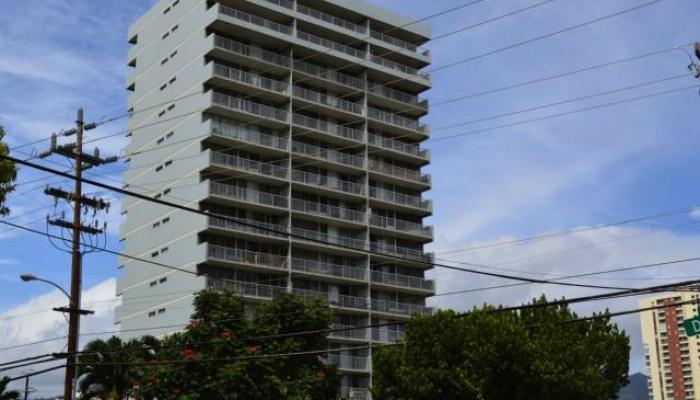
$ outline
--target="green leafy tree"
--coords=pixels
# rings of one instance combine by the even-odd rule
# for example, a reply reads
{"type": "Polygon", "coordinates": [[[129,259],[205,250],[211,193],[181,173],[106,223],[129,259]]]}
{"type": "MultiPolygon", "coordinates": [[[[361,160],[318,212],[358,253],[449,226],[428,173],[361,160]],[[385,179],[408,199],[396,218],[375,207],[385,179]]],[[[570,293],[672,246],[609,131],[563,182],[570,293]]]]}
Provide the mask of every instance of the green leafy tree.
{"type": "MultiPolygon", "coordinates": [[[[17,175],[17,169],[14,163],[8,160],[0,159],[0,216],[7,216],[10,211],[6,206],[7,195],[14,190],[14,185],[17,175]]],[[[5,133],[4,129],[0,124],[0,155],[9,155],[9,150],[7,146],[3,141],[5,133]]]]}
{"type": "Polygon", "coordinates": [[[16,400],[20,398],[20,392],[13,390],[7,390],[7,387],[10,382],[10,377],[3,377],[0,381],[0,400],[16,400]]]}
{"type": "MultiPolygon", "coordinates": [[[[516,400],[520,399],[557,400],[565,399],[592,400],[617,399],[620,388],[626,384],[629,359],[629,338],[606,318],[574,323],[565,322],[578,317],[566,307],[535,308],[517,312],[488,313],[483,311],[493,309],[487,306],[457,318],[453,311],[442,311],[430,317],[416,317],[409,321],[402,344],[373,350],[373,398],[380,400],[402,400],[453,399],[516,400]]],[[[543,297],[534,302],[546,302],[543,297]]]]}

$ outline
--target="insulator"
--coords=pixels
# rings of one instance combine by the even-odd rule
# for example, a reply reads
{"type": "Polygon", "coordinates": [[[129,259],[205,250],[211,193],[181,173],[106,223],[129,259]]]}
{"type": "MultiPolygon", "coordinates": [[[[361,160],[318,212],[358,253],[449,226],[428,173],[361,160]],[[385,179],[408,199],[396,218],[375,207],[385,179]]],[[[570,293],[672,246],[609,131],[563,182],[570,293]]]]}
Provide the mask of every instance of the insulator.
{"type": "Polygon", "coordinates": [[[100,156],[100,152],[98,147],[97,146],[94,150],[94,157],[98,159],[99,159],[100,156]]]}
{"type": "Polygon", "coordinates": [[[700,41],[695,43],[695,53],[696,57],[700,60],[700,41]]]}
{"type": "Polygon", "coordinates": [[[57,135],[54,133],[52,133],[50,141],[51,150],[55,150],[57,146],[57,135]]]}

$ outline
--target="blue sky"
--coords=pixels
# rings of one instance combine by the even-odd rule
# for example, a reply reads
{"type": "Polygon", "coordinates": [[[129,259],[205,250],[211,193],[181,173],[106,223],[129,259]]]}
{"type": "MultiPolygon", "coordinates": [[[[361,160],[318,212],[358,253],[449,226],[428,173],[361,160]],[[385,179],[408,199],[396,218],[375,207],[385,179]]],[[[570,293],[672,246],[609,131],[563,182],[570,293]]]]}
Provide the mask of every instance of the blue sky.
{"type": "MultiPolygon", "coordinates": [[[[697,116],[700,102],[697,90],[688,91],[447,140],[425,143],[432,152],[433,189],[427,197],[434,199],[435,251],[439,252],[587,226],[700,204],[697,116]]],[[[88,121],[121,114],[126,110],[126,28],[155,1],[24,0],[4,2],[0,22],[0,118],[11,146],[36,140],[72,125],[77,106],[84,106],[88,121]]],[[[433,89],[425,94],[431,103],[700,40],[700,4],[691,0],[666,0],[646,8],[435,73],[433,89]]],[[[689,214],[511,246],[446,255],[441,258],[482,263],[547,276],[590,271],[700,255],[700,224],[689,214]]],[[[433,108],[426,120],[435,128],[683,74],[689,61],[681,51],[670,51],[660,55],[433,108]]],[[[559,0],[526,12],[431,43],[434,68],[646,2],[641,0],[559,0]]],[[[26,270],[64,284],[68,281],[68,258],[40,237],[15,231],[0,234],[0,317],[39,310],[61,299],[40,284],[23,284],[15,277],[26,270]]],[[[434,138],[692,85],[696,81],[689,76],[654,85],[505,118],[432,132],[434,138]]],[[[113,256],[102,254],[86,257],[84,286],[105,310],[83,329],[110,329],[113,286],[117,262],[113,256]]],[[[551,296],[584,294],[592,291],[527,286],[514,289],[435,298],[431,304],[464,309],[486,301],[513,305],[543,292],[551,296]]],[[[0,347],[62,334],[61,316],[46,313],[0,321],[0,347]]],[[[532,0],[488,1],[427,21],[436,36],[537,2],[532,0]]],[[[44,230],[43,216],[54,205],[41,193],[40,182],[19,186],[17,193],[34,190],[11,199],[14,221],[44,230]]],[[[670,278],[699,276],[696,263],[590,280],[586,283],[633,286],[667,283],[670,278]]],[[[457,5],[464,1],[375,0],[377,4],[418,19],[457,5]]],[[[434,272],[439,292],[498,284],[497,280],[438,270],[434,272]]],[[[642,370],[637,316],[619,320],[633,337],[633,371],[642,370]]],[[[622,301],[582,306],[581,313],[605,307],[620,309],[635,307],[634,298],[622,301]]],[[[121,137],[97,142],[105,154],[117,154],[126,142],[121,137]]],[[[122,120],[89,133],[95,138],[125,129],[122,120]]],[[[99,170],[114,184],[121,178],[122,164],[99,170]]],[[[25,168],[20,172],[19,183],[43,176],[25,168]]],[[[114,209],[109,219],[112,233],[120,222],[114,209]]],[[[109,248],[120,248],[111,234],[109,248]]]]}

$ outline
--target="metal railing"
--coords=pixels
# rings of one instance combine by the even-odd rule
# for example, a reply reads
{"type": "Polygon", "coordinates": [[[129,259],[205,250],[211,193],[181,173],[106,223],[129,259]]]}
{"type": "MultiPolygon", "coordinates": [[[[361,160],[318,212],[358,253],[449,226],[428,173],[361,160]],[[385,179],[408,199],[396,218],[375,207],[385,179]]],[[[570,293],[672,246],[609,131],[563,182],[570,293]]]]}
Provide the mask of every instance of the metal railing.
{"type": "Polygon", "coordinates": [[[363,34],[367,34],[367,27],[342,19],[326,13],[298,4],[297,7],[297,11],[300,13],[325,22],[350,30],[357,33],[363,34]]]}
{"type": "Polygon", "coordinates": [[[268,147],[276,148],[282,150],[287,150],[288,139],[284,137],[272,135],[253,130],[245,125],[241,124],[237,121],[217,117],[211,119],[212,123],[212,134],[218,136],[237,140],[249,143],[257,144],[268,147]]]}
{"type": "Polygon", "coordinates": [[[398,246],[375,242],[371,242],[370,247],[371,251],[376,253],[388,255],[406,259],[430,263],[433,261],[433,253],[425,253],[424,251],[398,246]]]}
{"type": "Polygon", "coordinates": [[[420,223],[413,222],[400,219],[392,218],[376,215],[370,215],[370,225],[387,229],[405,232],[427,237],[432,237],[432,228],[424,226],[420,223]]]}
{"type": "Polygon", "coordinates": [[[337,366],[341,369],[351,370],[356,371],[369,371],[369,366],[368,357],[348,356],[344,355],[332,354],[328,354],[328,363],[337,366]]]}
{"type": "Polygon", "coordinates": [[[216,47],[229,51],[236,54],[255,59],[287,68],[291,66],[291,59],[283,55],[270,51],[255,47],[233,40],[219,36],[215,36],[214,43],[216,47]]]}
{"type": "Polygon", "coordinates": [[[227,79],[247,84],[255,87],[277,92],[283,94],[288,92],[289,83],[285,82],[261,76],[261,75],[241,70],[237,68],[228,67],[220,64],[214,64],[214,75],[227,79]]]}
{"type": "Polygon", "coordinates": [[[371,271],[371,281],[377,283],[396,286],[434,291],[434,281],[418,277],[404,275],[377,271],[371,271]]]}
{"type": "Polygon", "coordinates": [[[375,63],[383,66],[400,72],[409,75],[418,77],[428,81],[429,78],[429,74],[403,64],[401,64],[385,58],[373,55],[371,55],[370,60],[375,63]]]}
{"type": "Polygon", "coordinates": [[[339,179],[334,177],[330,177],[294,169],[292,171],[292,180],[296,182],[323,187],[333,190],[352,194],[361,195],[365,193],[365,185],[351,181],[339,179]]]}
{"type": "Polygon", "coordinates": [[[368,107],[367,112],[368,118],[374,119],[389,124],[425,133],[427,130],[427,125],[422,125],[416,120],[408,118],[388,112],[382,111],[372,107],[368,107]]]}
{"type": "Polygon", "coordinates": [[[430,200],[424,200],[419,196],[406,194],[392,191],[381,188],[370,186],[369,189],[369,194],[370,198],[408,206],[422,209],[428,211],[431,209],[431,204],[430,200]]]}
{"type": "Polygon", "coordinates": [[[299,114],[293,114],[292,120],[294,125],[322,132],[330,135],[344,138],[356,141],[363,141],[363,131],[329,122],[306,116],[299,114]]]}
{"type": "Polygon", "coordinates": [[[405,332],[401,331],[383,330],[379,328],[372,328],[372,340],[381,342],[392,343],[396,342],[400,340],[405,336],[405,332]]]}
{"type": "Polygon", "coordinates": [[[287,265],[287,256],[283,256],[267,253],[255,252],[231,248],[223,246],[208,244],[207,247],[207,257],[210,259],[253,265],[285,269],[287,265]]]}
{"type": "Polygon", "coordinates": [[[352,237],[334,234],[330,234],[323,232],[292,227],[292,234],[298,236],[315,241],[321,241],[328,244],[334,245],[333,244],[344,247],[349,247],[354,249],[363,250],[367,249],[367,240],[352,237]]]}
{"type": "Polygon", "coordinates": [[[341,387],[340,394],[340,400],[370,400],[370,390],[367,388],[343,387],[341,387]]]}
{"type": "Polygon", "coordinates": [[[212,181],[209,185],[211,195],[219,196],[243,201],[253,203],[284,208],[288,208],[288,201],[287,197],[275,194],[257,191],[212,181]]]}
{"type": "Polygon", "coordinates": [[[294,288],[292,292],[303,297],[318,297],[323,301],[334,307],[344,308],[348,308],[364,310],[368,309],[368,303],[366,298],[364,297],[341,295],[336,295],[334,296],[327,292],[324,292],[306,289],[294,288]]]}
{"type": "Polygon", "coordinates": [[[354,222],[364,223],[366,219],[366,213],[364,212],[314,202],[293,198],[292,201],[292,209],[298,211],[310,214],[314,214],[354,222]]]}
{"type": "Polygon", "coordinates": [[[397,38],[385,34],[371,29],[370,35],[371,37],[383,42],[391,45],[397,47],[418,53],[419,50],[417,46],[413,44],[397,38]]]}
{"type": "Polygon", "coordinates": [[[336,42],[323,37],[312,34],[301,30],[297,30],[296,33],[297,38],[326,48],[332,50],[338,51],[354,57],[359,58],[364,60],[366,58],[367,52],[336,42]]]}
{"type": "Polygon", "coordinates": [[[214,92],[212,98],[213,103],[227,108],[252,114],[284,122],[288,122],[288,112],[278,108],[254,102],[240,98],[216,92],[214,92]]]}
{"type": "Polygon", "coordinates": [[[220,12],[225,15],[232,17],[241,21],[262,27],[284,34],[291,35],[293,30],[292,27],[274,22],[270,20],[254,15],[235,9],[220,4],[220,12]]]}
{"type": "Polygon", "coordinates": [[[319,66],[299,60],[294,60],[294,70],[312,76],[328,81],[351,87],[357,89],[365,89],[365,81],[345,73],[339,72],[319,66]]]}
{"type": "Polygon", "coordinates": [[[420,314],[425,315],[432,315],[434,309],[424,306],[385,300],[373,299],[371,301],[371,309],[378,312],[395,314],[406,315],[420,314]]]}
{"type": "Polygon", "coordinates": [[[253,220],[238,218],[232,218],[208,217],[208,223],[209,227],[240,232],[245,232],[274,237],[286,238],[288,230],[287,226],[268,223],[253,220]],[[238,223],[236,221],[244,222],[244,224],[238,223]]]}
{"type": "Polygon", "coordinates": [[[360,168],[364,167],[364,157],[354,155],[309,144],[297,141],[293,141],[292,146],[292,151],[299,154],[307,155],[312,157],[324,159],[329,161],[360,168]]]}
{"type": "Polygon", "coordinates": [[[368,133],[368,143],[382,148],[399,152],[419,157],[424,159],[428,159],[428,151],[425,149],[421,149],[419,145],[405,142],[396,139],[385,137],[376,134],[368,133]]]}
{"type": "Polygon", "coordinates": [[[427,100],[420,100],[417,95],[411,94],[401,91],[379,84],[372,82],[368,82],[368,92],[384,97],[388,98],[404,103],[414,105],[425,108],[427,108],[427,100]]]}
{"type": "Polygon", "coordinates": [[[369,169],[374,172],[393,176],[398,178],[426,184],[430,184],[430,175],[422,175],[420,171],[412,170],[372,159],[369,159],[369,169]]]}
{"type": "Polygon", "coordinates": [[[368,336],[367,328],[356,328],[352,325],[339,324],[333,323],[330,327],[331,330],[338,330],[330,333],[330,337],[350,339],[367,340],[368,336]]]}
{"type": "Polygon", "coordinates": [[[265,299],[272,299],[278,294],[286,291],[285,287],[265,285],[247,282],[226,280],[214,279],[208,283],[210,289],[215,290],[227,290],[232,291],[244,297],[249,297],[265,299]]]}
{"type": "Polygon", "coordinates": [[[262,175],[280,178],[286,178],[287,174],[288,168],[284,166],[272,163],[259,161],[219,152],[213,150],[210,154],[210,160],[211,164],[262,175]]]}
{"type": "Polygon", "coordinates": [[[264,0],[270,3],[274,4],[278,6],[292,10],[294,9],[294,3],[293,1],[285,0],[264,0]]]}
{"type": "Polygon", "coordinates": [[[357,114],[362,114],[362,105],[357,103],[345,100],[335,96],[321,93],[303,88],[298,86],[293,86],[293,94],[295,97],[341,110],[357,114]]]}
{"type": "Polygon", "coordinates": [[[297,258],[292,258],[292,270],[314,274],[332,276],[349,279],[365,281],[367,280],[367,271],[363,268],[345,265],[334,264],[312,260],[297,258]]]}

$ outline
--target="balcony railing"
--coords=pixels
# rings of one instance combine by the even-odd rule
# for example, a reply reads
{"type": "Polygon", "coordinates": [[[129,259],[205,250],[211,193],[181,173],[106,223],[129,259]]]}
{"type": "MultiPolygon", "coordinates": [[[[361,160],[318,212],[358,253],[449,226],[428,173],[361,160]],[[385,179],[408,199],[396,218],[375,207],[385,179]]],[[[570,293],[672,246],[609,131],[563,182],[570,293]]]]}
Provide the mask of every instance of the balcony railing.
{"type": "Polygon", "coordinates": [[[382,228],[409,233],[426,237],[432,237],[432,231],[431,227],[426,227],[419,223],[394,218],[390,218],[377,215],[370,215],[370,225],[382,228]]]}
{"type": "Polygon", "coordinates": [[[323,37],[299,30],[297,30],[296,35],[299,39],[324,47],[328,49],[338,51],[357,58],[364,60],[366,56],[367,52],[330,40],[323,37]]]}
{"type": "Polygon", "coordinates": [[[297,6],[297,11],[300,13],[311,17],[352,31],[361,34],[367,34],[367,29],[365,26],[357,24],[351,22],[334,16],[299,4],[297,6]]]}
{"type": "Polygon", "coordinates": [[[209,281],[209,288],[213,290],[227,290],[232,291],[244,297],[248,297],[264,299],[272,299],[277,295],[286,291],[286,287],[274,286],[260,284],[247,282],[226,280],[214,279],[209,281]]]}
{"type": "Polygon", "coordinates": [[[216,92],[214,92],[212,98],[214,103],[216,104],[233,110],[240,111],[275,120],[283,122],[288,122],[288,112],[284,110],[274,107],[254,102],[240,98],[216,92]]]}
{"type": "Polygon", "coordinates": [[[230,218],[208,217],[208,225],[213,228],[217,228],[225,230],[240,232],[245,232],[272,237],[286,238],[287,237],[286,233],[288,230],[287,226],[268,223],[253,220],[228,217],[230,218]],[[243,222],[238,224],[236,221],[243,222]]]}
{"type": "Polygon", "coordinates": [[[372,30],[370,33],[371,37],[376,39],[387,44],[416,53],[419,53],[419,47],[413,44],[386,34],[372,30]]]}
{"type": "Polygon", "coordinates": [[[274,22],[264,18],[222,5],[220,7],[220,12],[225,15],[232,17],[241,21],[262,27],[284,34],[291,35],[292,33],[292,27],[274,22]]]}
{"type": "Polygon", "coordinates": [[[369,191],[370,198],[408,206],[422,209],[428,211],[431,209],[431,202],[428,200],[424,200],[419,196],[405,194],[388,190],[381,188],[370,186],[369,191]]]}
{"type": "Polygon", "coordinates": [[[370,400],[370,390],[367,388],[343,387],[341,387],[340,394],[340,400],[370,400]]]}
{"type": "Polygon", "coordinates": [[[362,105],[354,102],[348,101],[332,95],[329,95],[306,89],[298,86],[293,86],[293,92],[294,96],[305,100],[356,114],[362,114],[362,105]]]}
{"type": "Polygon", "coordinates": [[[365,186],[362,184],[346,180],[339,179],[334,177],[330,177],[294,169],[292,172],[292,180],[296,182],[322,187],[337,191],[359,195],[365,194],[365,186]]]}
{"type": "Polygon", "coordinates": [[[427,125],[422,125],[416,120],[404,117],[393,113],[382,111],[372,107],[368,107],[368,117],[391,125],[401,127],[419,132],[426,133],[427,129],[427,125]]]}
{"type": "Polygon", "coordinates": [[[294,9],[294,3],[293,1],[285,0],[265,0],[268,2],[279,6],[285,8],[292,10],[294,9]]]}
{"type": "Polygon", "coordinates": [[[355,238],[348,236],[330,234],[323,232],[292,227],[292,234],[298,236],[315,241],[320,241],[325,243],[339,245],[337,246],[347,247],[360,250],[366,250],[367,246],[366,245],[367,241],[363,239],[355,238]]]}
{"type": "Polygon", "coordinates": [[[429,74],[423,72],[411,67],[407,66],[379,56],[371,55],[370,60],[375,63],[383,66],[387,68],[395,70],[405,74],[418,77],[425,80],[429,80],[429,74]]]}
{"type": "Polygon", "coordinates": [[[219,36],[215,36],[215,46],[233,53],[283,67],[288,68],[291,64],[291,59],[287,57],[274,52],[255,47],[233,40],[219,36]]]}
{"type": "Polygon", "coordinates": [[[414,105],[422,108],[427,109],[428,104],[426,100],[420,100],[418,96],[401,91],[379,84],[372,82],[368,82],[368,91],[376,95],[392,99],[402,103],[414,105]]]}
{"type": "Polygon", "coordinates": [[[424,306],[385,300],[371,299],[371,309],[378,312],[395,314],[406,315],[420,314],[425,315],[432,315],[434,309],[424,306]]]}
{"type": "Polygon", "coordinates": [[[226,122],[228,120],[221,118],[212,118],[212,134],[218,136],[263,146],[276,148],[282,150],[287,150],[288,138],[266,134],[241,124],[236,121],[226,122]]]}
{"type": "Polygon", "coordinates": [[[325,302],[332,306],[342,308],[347,308],[364,310],[369,309],[367,299],[364,297],[341,295],[332,296],[330,293],[298,288],[294,288],[292,292],[304,297],[318,297],[325,302]]]}
{"type": "Polygon", "coordinates": [[[372,328],[372,340],[375,341],[392,343],[396,342],[400,340],[405,336],[405,332],[401,331],[385,330],[378,328],[372,328]]]}
{"type": "Polygon", "coordinates": [[[214,75],[256,87],[273,91],[283,94],[288,92],[287,91],[289,84],[285,82],[261,76],[261,75],[241,70],[237,68],[233,68],[218,64],[214,64],[214,75]]]}
{"type": "Polygon", "coordinates": [[[365,89],[365,81],[345,73],[339,72],[312,64],[299,60],[294,60],[294,69],[305,74],[319,78],[324,80],[343,85],[352,87],[356,89],[365,89]]]}
{"type": "Polygon", "coordinates": [[[368,357],[348,356],[344,355],[332,354],[328,354],[328,363],[337,366],[341,369],[357,371],[369,371],[369,366],[368,357]]]}
{"type": "Polygon", "coordinates": [[[368,338],[367,328],[356,328],[352,325],[339,324],[333,323],[330,327],[331,330],[336,330],[335,332],[331,332],[329,336],[337,338],[353,339],[362,340],[367,340],[368,338]]]}
{"type": "Polygon", "coordinates": [[[231,248],[223,246],[208,244],[207,247],[207,255],[209,259],[259,266],[270,267],[274,268],[285,269],[287,265],[287,256],[282,256],[268,253],[254,252],[231,248]]]}
{"type": "Polygon", "coordinates": [[[292,258],[292,270],[314,274],[332,276],[342,278],[365,281],[367,277],[367,271],[363,268],[345,265],[341,265],[328,263],[312,260],[297,258],[292,258]]]}
{"type": "Polygon", "coordinates": [[[372,271],[370,275],[372,282],[388,285],[411,288],[434,291],[434,282],[431,280],[427,280],[423,278],[405,275],[376,271],[372,271]]]}
{"type": "Polygon", "coordinates": [[[313,214],[360,223],[364,223],[366,215],[365,212],[318,203],[294,198],[292,200],[292,210],[299,211],[304,213],[313,214]]]}
{"type": "Polygon", "coordinates": [[[432,263],[433,259],[432,253],[426,253],[420,250],[397,246],[375,242],[371,242],[370,247],[373,252],[405,259],[429,263],[432,263]]]}
{"type": "Polygon", "coordinates": [[[372,159],[369,159],[369,167],[371,171],[378,173],[392,176],[398,178],[425,184],[430,184],[430,175],[422,175],[420,171],[412,170],[372,159]]]}
{"type": "Polygon", "coordinates": [[[396,139],[384,137],[370,133],[368,136],[368,143],[375,146],[385,149],[403,153],[419,157],[424,159],[428,159],[428,151],[425,149],[421,149],[419,145],[405,142],[396,139]]]}
{"type": "Polygon", "coordinates": [[[210,182],[210,193],[213,195],[259,204],[283,208],[288,208],[288,201],[287,197],[275,194],[257,191],[245,188],[224,184],[217,182],[210,182]]]}
{"type": "Polygon", "coordinates": [[[363,139],[363,132],[360,130],[341,125],[336,124],[299,114],[293,114],[293,124],[298,126],[323,132],[330,135],[361,142],[363,139]]]}
{"type": "Polygon", "coordinates": [[[355,167],[362,168],[364,165],[364,159],[363,157],[321,147],[297,141],[293,141],[292,146],[292,151],[299,154],[307,155],[312,157],[324,159],[329,161],[355,167]]]}
{"type": "Polygon", "coordinates": [[[210,152],[210,161],[212,164],[225,167],[257,174],[269,176],[283,179],[287,177],[287,173],[288,169],[284,166],[272,163],[259,161],[228,154],[215,151],[210,152]]]}

